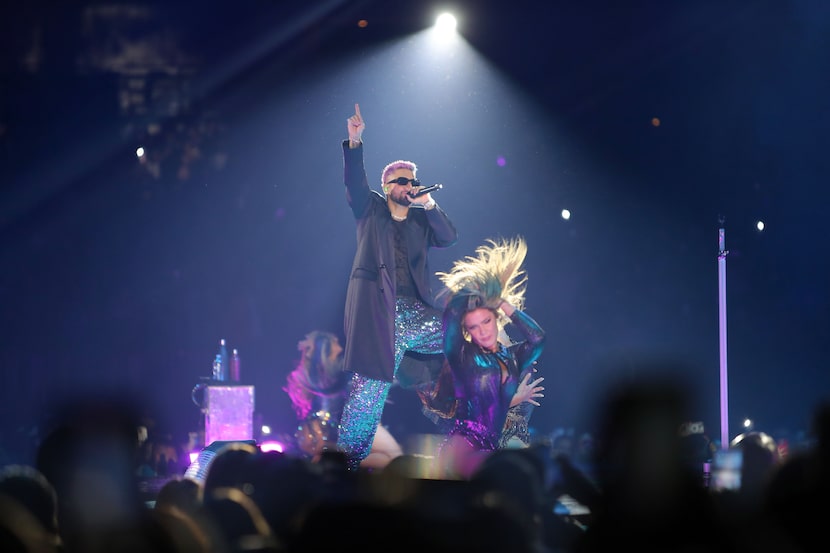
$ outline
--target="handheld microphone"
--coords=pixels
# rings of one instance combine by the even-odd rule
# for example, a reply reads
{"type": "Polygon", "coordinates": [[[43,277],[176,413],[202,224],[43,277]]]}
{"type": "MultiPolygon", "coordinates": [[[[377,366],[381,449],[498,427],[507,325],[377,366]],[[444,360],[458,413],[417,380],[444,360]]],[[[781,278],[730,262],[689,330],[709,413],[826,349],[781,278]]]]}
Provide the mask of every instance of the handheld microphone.
{"type": "Polygon", "coordinates": [[[408,194],[410,198],[417,198],[437,190],[442,189],[443,185],[439,183],[438,184],[434,184],[430,186],[425,187],[414,193],[411,192],[408,194]]]}

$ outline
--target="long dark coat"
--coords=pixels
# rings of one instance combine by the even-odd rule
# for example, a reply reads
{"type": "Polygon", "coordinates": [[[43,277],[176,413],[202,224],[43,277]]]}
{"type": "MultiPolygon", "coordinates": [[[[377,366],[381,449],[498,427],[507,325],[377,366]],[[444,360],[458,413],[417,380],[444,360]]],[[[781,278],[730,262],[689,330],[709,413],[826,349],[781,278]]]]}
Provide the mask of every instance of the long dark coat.
{"type": "MultiPolygon", "coordinates": [[[[394,332],[396,289],[392,218],[385,197],[369,188],[363,160],[363,146],[351,149],[347,140],[343,144],[344,166],[344,178],[347,199],[357,222],[356,249],[347,290],[344,320],[345,343],[344,350],[344,368],[374,379],[392,382],[394,375],[394,332]]],[[[431,210],[411,209],[403,225],[408,254],[409,267],[420,298],[430,304],[435,300],[430,285],[430,272],[428,264],[428,248],[433,247],[443,248],[453,245],[457,240],[457,232],[444,211],[439,206],[431,210]]]]}

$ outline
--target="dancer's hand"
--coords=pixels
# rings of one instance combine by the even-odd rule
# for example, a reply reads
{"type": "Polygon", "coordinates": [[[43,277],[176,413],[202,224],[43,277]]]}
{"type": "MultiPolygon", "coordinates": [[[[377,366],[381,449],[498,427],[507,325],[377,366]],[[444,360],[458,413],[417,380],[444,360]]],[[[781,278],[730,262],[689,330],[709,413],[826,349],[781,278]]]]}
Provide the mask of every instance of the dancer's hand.
{"type": "Polygon", "coordinates": [[[522,403],[527,402],[540,407],[540,403],[533,398],[542,398],[545,396],[542,392],[545,388],[539,385],[544,379],[544,377],[540,377],[530,382],[531,374],[533,373],[527,373],[520,383],[512,399],[510,406],[513,407],[522,403]]]}

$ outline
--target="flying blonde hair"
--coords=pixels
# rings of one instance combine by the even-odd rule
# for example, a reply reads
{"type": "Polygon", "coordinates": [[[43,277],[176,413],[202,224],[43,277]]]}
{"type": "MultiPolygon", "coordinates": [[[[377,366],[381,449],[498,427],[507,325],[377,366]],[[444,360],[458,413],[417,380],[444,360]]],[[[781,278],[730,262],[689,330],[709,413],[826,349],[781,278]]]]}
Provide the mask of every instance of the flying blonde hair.
{"type": "MultiPolygon", "coordinates": [[[[496,311],[503,300],[509,303],[517,310],[523,310],[527,276],[522,266],[527,253],[527,245],[523,237],[518,236],[510,239],[489,239],[475,250],[475,256],[468,256],[455,262],[449,272],[437,272],[436,275],[446,287],[438,295],[456,304],[466,299],[466,312],[482,307],[496,311]]],[[[509,319],[503,314],[499,314],[499,324],[503,327],[509,319]]]]}

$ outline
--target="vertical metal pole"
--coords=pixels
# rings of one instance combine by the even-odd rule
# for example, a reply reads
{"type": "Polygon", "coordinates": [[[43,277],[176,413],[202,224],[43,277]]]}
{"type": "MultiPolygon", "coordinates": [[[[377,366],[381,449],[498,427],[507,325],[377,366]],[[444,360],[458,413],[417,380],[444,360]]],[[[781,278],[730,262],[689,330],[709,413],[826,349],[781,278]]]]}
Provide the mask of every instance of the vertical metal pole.
{"type": "Polygon", "coordinates": [[[721,225],[718,236],[719,240],[718,249],[719,307],[720,375],[720,407],[721,429],[721,448],[726,450],[729,446],[728,407],[727,349],[726,301],[726,257],[728,252],[725,248],[725,231],[723,227],[724,220],[721,216],[720,221],[721,225]]]}

